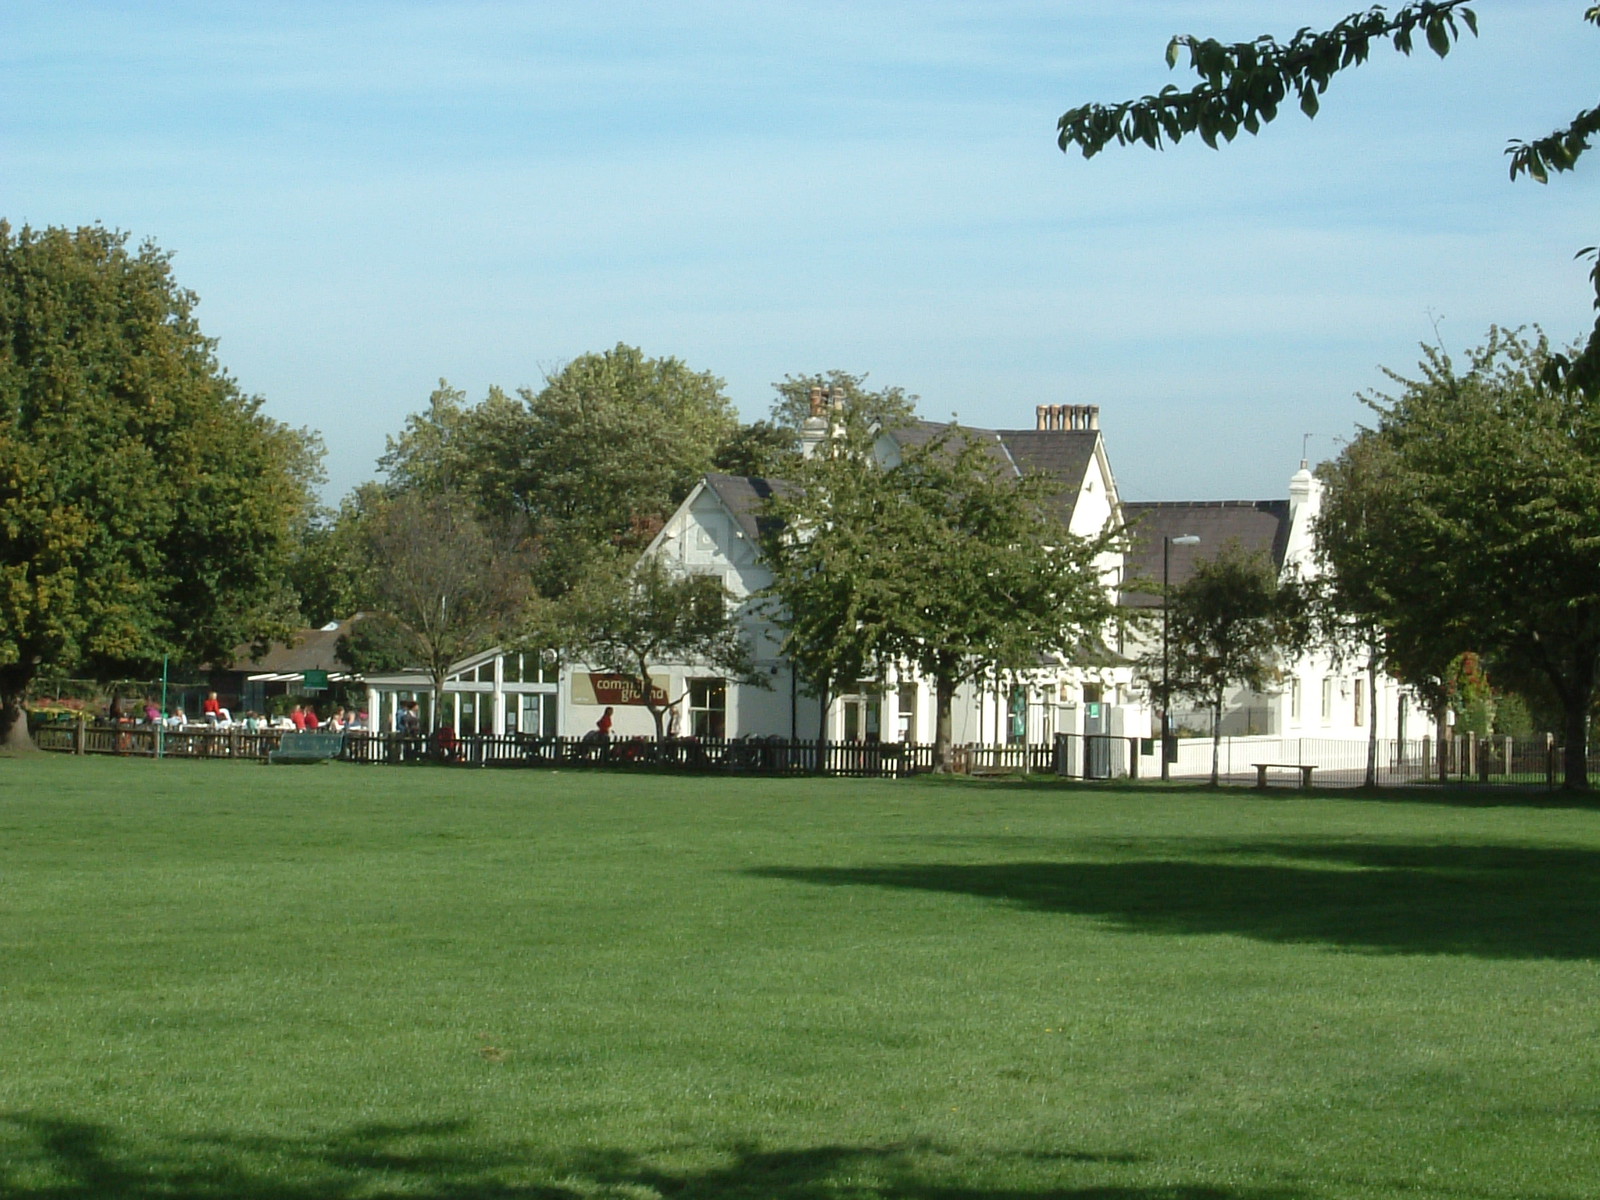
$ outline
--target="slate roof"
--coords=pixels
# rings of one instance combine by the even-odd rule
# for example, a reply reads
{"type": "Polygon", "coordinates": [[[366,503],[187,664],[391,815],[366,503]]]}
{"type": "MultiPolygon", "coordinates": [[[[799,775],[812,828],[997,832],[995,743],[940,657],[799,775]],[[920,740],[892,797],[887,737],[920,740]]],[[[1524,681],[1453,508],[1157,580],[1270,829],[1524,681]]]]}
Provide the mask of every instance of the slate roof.
{"type": "Polygon", "coordinates": [[[783,494],[790,486],[786,481],[747,476],[739,476],[717,473],[707,473],[704,478],[708,488],[714,492],[728,511],[734,516],[746,538],[759,545],[760,536],[773,526],[775,520],[764,515],[764,506],[768,496],[783,494]]]}
{"type": "MultiPolygon", "coordinates": [[[[1142,583],[1159,587],[1162,575],[1163,538],[1194,535],[1202,539],[1198,545],[1173,545],[1170,554],[1170,583],[1176,587],[1190,578],[1198,564],[1215,556],[1231,542],[1245,551],[1267,554],[1276,569],[1283,567],[1290,525],[1290,507],[1287,498],[1261,501],[1125,502],[1122,506],[1130,541],[1125,577],[1130,583],[1142,583]]],[[[1121,603],[1136,607],[1153,607],[1159,605],[1159,595],[1126,588],[1121,603]]]]}
{"type": "MultiPolygon", "coordinates": [[[[962,431],[985,445],[998,469],[1019,476],[1026,474],[1045,474],[1059,481],[1062,487],[1054,504],[1063,526],[1070,523],[1081,486],[1092,462],[1101,434],[1099,430],[995,430],[961,426],[962,431]]],[[[924,446],[949,426],[943,423],[919,421],[890,434],[903,446],[924,446]]]]}
{"type": "MultiPolygon", "coordinates": [[[[1034,473],[1048,474],[1061,481],[1062,489],[1054,506],[1063,525],[1070,523],[1081,484],[1092,462],[1100,431],[994,430],[960,426],[965,440],[973,440],[984,446],[997,471],[1013,476],[1034,473]]],[[[783,480],[709,473],[703,479],[735,518],[745,536],[756,542],[772,520],[762,515],[766,497],[783,492],[792,485],[783,480]]],[[[924,447],[949,426],[944,423],[917,421],[894,431],[891,435],[902,447],[924,447]]]]}
{"type": "Polygon", "coordinates": [[[349,669],[337,656],[337,643],[363,614],[332,624],[331,628],[306,629],[297,632],[288,643],[278,642],[270,645],[266,653],[253,659],[251,646],[247,644],[235,648],[231,663],[222,669],[258,674],[294,674],[309,670],[343,672],[349,669]]]}

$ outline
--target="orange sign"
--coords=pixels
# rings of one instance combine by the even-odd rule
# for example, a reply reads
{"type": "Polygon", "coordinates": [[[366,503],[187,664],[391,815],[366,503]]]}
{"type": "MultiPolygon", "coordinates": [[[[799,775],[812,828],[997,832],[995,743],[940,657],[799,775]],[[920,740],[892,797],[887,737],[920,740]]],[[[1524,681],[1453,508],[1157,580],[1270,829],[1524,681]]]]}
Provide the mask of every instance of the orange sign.
{"type": "MultiPolygon", "coordinates": [[[[603,673],[580,673],[573,676],[572,700],[577,704],[620,706],[646,706],[640,678],[627,675],[603,673]]],[[[651,695],[656,708],[665,708],[669,703],[667,691],[652,682],[651,695]]]]}

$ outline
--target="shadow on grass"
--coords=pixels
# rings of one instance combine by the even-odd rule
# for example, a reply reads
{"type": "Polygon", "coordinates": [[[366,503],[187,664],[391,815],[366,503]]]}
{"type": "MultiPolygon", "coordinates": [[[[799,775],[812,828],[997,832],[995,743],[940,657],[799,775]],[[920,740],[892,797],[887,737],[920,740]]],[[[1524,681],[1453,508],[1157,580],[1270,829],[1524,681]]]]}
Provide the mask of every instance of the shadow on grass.
{"type": "Polygon", "coordinates": [[[1600,789],[1586,792],[1571,792],[1535,784],[1415,784],[1368,789],[1357,786],[1300,788],[1278,784],[1264,790],[1247,783],[1228,783],[1212,789],[1207,782],[1185,779],[1171,781],[1118,779],[1093,782],[1038,773],[1027,775],[991,776],[917,776],[923,786],[1049,792],[1090,795],[1097,793],[1132,794],[1199,801],[1218,796],[1267,800],[1367,801],[1479,808],[1514,807],[1600,811],[1600,789]]]}
{"type": "Polygon", "coordinates": [[[1316,944],[1375,952],[1473,955],[1495,959],[1600,959],[1600,853],[1575,849],[1373,842],[1305,843],[1245,842],[1212,852],[1191,846],[1178,857],[1171,843],[1120,843],[1118,861],[1026,861],[995,863],[930,863],[848,868],[752,868],[751,875],[810,884],[938,891],[992,899],[1036,911],[1104,918],[1125,931],[1161,934],[1234,934],[1271,942],[1316,944]]]}
{"type": "MultiPolygon", "coordinates": [[[[584,1151],[568,1156],[485,1146],[464,1122],[356,1127],[334,1135],[296,1139],[213,1135],[170,1140],[149,1151],[123,1144],[103,1126],[27,1113],[0,1114],[0,1195],[13,1200],[326,1200],[400,1196],[422,1200],[639,1200],[657,1196],[688,1200],[838,1200],[880,1197],[884,1200],[1297,1200],[1303,1193],[1289,1190],[1111,1184],[1023,1189],[984,1189],[959,1182],[962,1163],[932,1144],[830,1146],[776,1151],[737,1145],[715,1155],[720,1165],[698,1170],[676,1171],[629,1151],[584,1151]]],[[[1036,1152],[1013,1157],[1061,1164],[1062,1171],[1123,1168],[1141,1162],[1136,1156],[1036,1152]]],[[[981,1164],[986,1171],[1006,1160],[985,1154],[981,1164]]]]}

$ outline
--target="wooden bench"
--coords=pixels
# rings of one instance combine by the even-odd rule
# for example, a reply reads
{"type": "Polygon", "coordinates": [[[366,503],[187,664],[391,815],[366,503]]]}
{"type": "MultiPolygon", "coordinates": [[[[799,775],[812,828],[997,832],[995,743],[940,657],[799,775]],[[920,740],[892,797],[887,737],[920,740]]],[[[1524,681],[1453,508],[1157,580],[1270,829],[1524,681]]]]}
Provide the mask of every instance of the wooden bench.
{"type": "Polygon", "coordinates": [[[1301,774],[1300,788],[1304,789],[1311,786],[1312,772],[1316,769],[1316,765],[1271,763],[1253,763],[1257,776],[1256,788],[1261,789],[1267,788],[1267,772],[1274,769],[1291,770],[1298,770],[1301,774]]]}
{"type": "Polygon", "coordinates": [[[344,738],[343,733],[303,732],[283,733],[277,750],[269,752],[268,763],[306,763],[332,760],[341,754],[344,738]]]}

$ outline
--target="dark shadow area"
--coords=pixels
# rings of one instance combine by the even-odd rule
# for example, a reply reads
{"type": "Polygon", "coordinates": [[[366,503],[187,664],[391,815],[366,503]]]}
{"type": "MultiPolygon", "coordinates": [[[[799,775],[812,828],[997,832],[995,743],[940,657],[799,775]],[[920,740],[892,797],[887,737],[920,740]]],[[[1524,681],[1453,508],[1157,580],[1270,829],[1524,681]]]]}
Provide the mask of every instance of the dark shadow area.
{"type": "Polygon", "coordinates": [[[1421,783],[1368,789],[1357,786],[1317,787],[1302,789],[1279,782],[1264,790],[1249,783],[1225,782],[1213,789],[1207,782],[1190,779],[1171,781],[1118,779],[1093,782],[1038,774],[1032,775],[970,777],[919,776],[924,786],[1059,793],[1063,797],[1108,792],[1200,801],[1217,796],[1271,800],[1310,799],[1321,801],[1367,801],[1475,808],[1509,807],[1600,811],[1600,791],[1572,792],[1526,784],[1421,783]]]}
{"type": "MultiPolygon", "coordinates": [[[[489,1147],[475,1139],[465,1122],[356,1127],[340,1133],[302,1138],[235,1138],[218,1134],[170,1139],[141,1150],[101,1126],[37,1114],[0,1114],[0,1195],[11,1200],[345,1200],[404,1196],[416,1200],[591,1200],[595,1197],[660,1195],[678,1200],[862,1200],[865,1196],[891,1200],[1302,1200],[1302,1191],[1221,1187],[1120,1184],[988,1190],[951,1181],[961,1165],[949,1152],[929,1143],[767,1150],[749,1146],[723,1147],[724,1165],[697,1171],[676,1171],[651,1164],[647,1156],[624,1150],[559,1153],[489,1147]],[[51,1179],[44,1184],[22,1182],[42,1167],[51,1179]]],[[[1126,1168],[1141,1161],[1137,1156],[1064,1152],[1019,1153],[1015,1158],[1060,1163],[1063,1171],[1126,1168]]],[[[1005,1155],[984,1154],[980,1165],[986,1170],[1005,1163],[1005,1155]]]]}
{"type": "Polygon", "coordinates": [[[849,868],[754,868],[750,873],[769,878],[827,886],[860,886],[947,892],[996,900],[1031,910],[1102,918],[1127,931],[1158,934],[1234,934],[1275,942],[1314,944],[1374,952],[1475,955],[1497,959],[1600,959],[1600,853],[1579,849],[1370,842],[1298,843],[1246,842],[1218,850],[1167,843],[1120,843],[1120,861],[1039,861],[992,863],[931,863],[849,868]]]}

